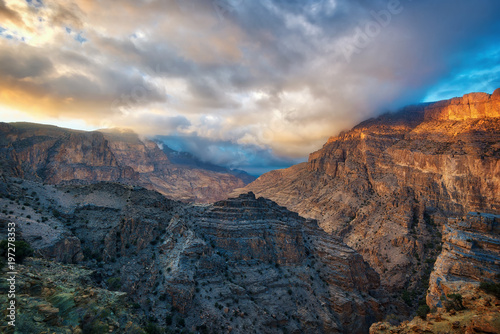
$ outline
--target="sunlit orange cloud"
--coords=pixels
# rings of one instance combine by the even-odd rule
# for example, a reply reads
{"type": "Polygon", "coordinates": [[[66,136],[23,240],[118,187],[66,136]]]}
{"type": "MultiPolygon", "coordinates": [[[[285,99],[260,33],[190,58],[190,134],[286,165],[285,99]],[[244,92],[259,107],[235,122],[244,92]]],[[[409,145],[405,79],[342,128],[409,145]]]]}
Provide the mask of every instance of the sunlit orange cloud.
{"type": "Polygon", "coordinates": [[[4,0],[0,0],[0,20],[4,22],[7,21],[14,25],[19,27],[23,27],[25,25],[21,16],[16,10],[14,10],[7,6],[4,0]]]}
{"type": "Polygon", "coordinates": [[[66,128],[82,130],[89,131],[93,131],[98,129],[101,127],[89,125],[84,121],[72,118],[64,118],[58,117],[52,118],[48,117],[44,114],[38,116],[34,114],[26,113],[22,112],[18,110],[7,108],[9,107],[0,106],[0,121],[9,123],[14,122],[26,122],[53,125],[66,128]]]}
{"type": "Polygon", "coordinates": [[[7,87],[0,87],[0,105],[11,110],[17,110],[25,114],[31,115],[38,119],[63,117],[72,119],[83,120],[89,124],[98,124],[102,114],[102,105],[97,101],[87,101],[75,100],[71,98],[59,99],[49,95],[44,95],[36,90],[30,91],[28,90],[14,89],[7,87]]]}

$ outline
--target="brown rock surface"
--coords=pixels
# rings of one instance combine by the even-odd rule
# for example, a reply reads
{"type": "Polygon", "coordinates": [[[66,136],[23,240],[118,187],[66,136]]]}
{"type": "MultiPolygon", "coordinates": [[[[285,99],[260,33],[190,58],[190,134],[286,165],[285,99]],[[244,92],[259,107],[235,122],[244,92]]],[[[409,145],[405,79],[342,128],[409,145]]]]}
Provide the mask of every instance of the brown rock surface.
{"type": "MultiPolygon", "coordinates": [[[[7,189],[0,187],[0,194],[9,198],[0,198],[1,203],[26,201],[31,218],[26,220],[26,211],[16,208],[13,214],[0,212],[0,217],[8,221],[15,221],[23,237],[30,240],[36,252],[50,243],[56,244],[60,235],[70,235],[80,241],[84,258],[80,263],[95,270],[92,276],[98,286],[126,292],[139,310],[162,326],[171,318],[184,322],[186,328],[205,328],[212,332],[224,332],[232,328],[232,333],[280,333],[284,331],[312,333],[366,333],[373,322],[382,319],[390,302],[380,286],[379,276],[368,265],[358,253],[344,244],[340,239],[321,230],[315,221],[305,219],[269,200],[245,194],[237,198],[217,202],[212,205],[189,205],[169,200],[158,193],[137,187],[108,183],[85,185],[45,186],[29,181],[8,180],[7,189]],[[48,221],[37,222],[47,215],[48,221]],[[37,198],[27,199],[33,192],[37,198]]],[[[44,254],[58,260],[68,251],[63,247],[53,247],[53,253],[44,254]]]]}
{"type": "Polygon", "coordinates": [[[425,108],[425,120],[460,120],[475,119],[491,117],[500,117],[500,90],[498,89],[491,95],[484,93],[471,93],[463,96],[440,102],[434,103],[425,108]]]}
{"type": "Polygon", "coordinates": [[[465,333],[469,334],[478,333],[500,333],[500,300],[494,296],[490,295],[479,289],[477,283],[470,283],[457,286],[451,292],[462,297],[464,308],[459,310],[452,309],[448,312],[443,308],[439,308],[428,314],[425,318],[417,317],[410,321],[405,321],[398,325],[392,325],[387,322],[381,322],[373,324],[370,328],[369,334],[398,333],[404,334],[417,333],[465,333]]]}
{"type": "Polygon", "coordinates": [[[108,130],[89,132],[71,130],[50,126],[26,123],[0,123],[0,161],[1,173],[46,182],[51,184],[72,183],[91,183],[104,181],[117,182],[141,186],[159,191],[169,197],[185,201],[205,203],[225,198],[233,189],[245,186],[247,178],[241,178],[223,170],[217,172],[200,168],[172,164],[164,152],[153,141],[141,140],[134,132],[123,130],[108,130]]]}
{"type": "Polygon", "coordinates": [[[154,142],[148,141],[141,141],[135,133],[129,130],[120,130],[102,130],[106,139],[108,140],[110,148],[120,165],[130,166],[136,172],[140,174],[155,172],[153,171],[160,166],[169,163],[168,159],[162,152],[154,142]]]}
{"type": "Polygon", "coordinates": [[[494,94],[468,94],[461,98],[410,107],[363,122],[351,130],[329,139],[322,149],[310,155],[309,161],[289,168],[268,173],[234,194],[250,191],[273,200],[305,217],[316,219],[324,230],[342,237],[347,244],[357,250],[381,276],[382,284],[390,289],[409,288],[424,292],[426,278],[432,268],[432,263],[422,263],[427,259],[432,262],[439,253],[440,233],[439,227],[449,217],[476,211],[491,213],[500,213],[500,97],[497,90],[494,94]]]}
{"type": "Polygon", "coordinates": [[[334,237],[320,230],[314,221],[309,221],[263,198],[257,199],[250,193],[205,207],[200,207],[193,217],[181,216],[172,220],[167,230],[167,237],[161,247],[167,256],[160,256],[160,263],[166,273],[166,291],[175,306],[185,314],[204,314],[204,320],[200,321],[197,316],[192,319],[198,326],[205,325],[213,330],[219,326],[227,327],[223,314],[239,314],[238,318],[230,324],[234,332],[279,332],[283,328],[292,331],[323,333],[343,332],[358,333],[366,332],[371,322],[383,315],[381,301],[377,300],[379,281],[378,276],[363,260],[361,256],[334,237]],[[177,239],[169,239],[169,234],[175,235],[177,239]],[[223,307],[218,308],[217,304],[227,307],[227,313],[223,307]]]}
{"type": "Polygon", "coordinates": [[[463,290],[463,286],[469,286],[473,283],[478,284],[483,281],[497,281],[500,276],[500,215],[472,213],[460,218],[450,218],[443,228],[443,250],[436,262],[430,278],[430,284],[427,296],[427,304],[432,308],[443,307],[442,298],[456,291],[463,290]]]}

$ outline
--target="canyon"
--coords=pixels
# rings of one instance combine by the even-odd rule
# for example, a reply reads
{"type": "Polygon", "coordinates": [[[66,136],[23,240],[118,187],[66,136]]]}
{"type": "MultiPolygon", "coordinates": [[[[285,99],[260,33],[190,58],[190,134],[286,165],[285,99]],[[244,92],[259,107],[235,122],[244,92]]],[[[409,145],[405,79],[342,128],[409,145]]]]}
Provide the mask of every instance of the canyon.
{"type": "Polygon", "coordinates": [[[442,227],[450,217],[460,217],[470,212],[500,214],[500,107],[500,88],[492,94],[472,93],[460,98],[409,107],[368,120],[328,140],[322,149],[311,154],[308,162],[265,174],[240,191],[252,191],[257,195],[271,199],[304,217],[316,219],[325,231],[342,237],[346,244],[358,251],[381,276],[382,284],[389,290],[409,289],[424,294],[432,265],[440,252],[442,227]]]}
{"type": "MultiPolygon", "coordinates": [[[[23,327],[32,332],[83,333],[97,332],[136,333],[398,333],[432,332],[489,333],[500,332],[500,195],[500,88],[492,94],[474,93],[445,101],[410,106],[366,121],[331,138],[304,163],[267,173],[253,181],[248,175],[198,161],[190,155],[178,153],[124,130],[79,131],[25,123],[0,123],[0,231],[4,236],[8,222],[15,222],[17,237],[31,247],[33,256],[20,263],[20,317],[23,327]]],[[[2,318],[0,329],[6,333],[10,330],[2,318]]]]}
{"type": "MultiPolygon", "coordinates": [[[[257,198],[251,193],[209,204],[188,204],[168,199],[159,193],[135,186],[104,182],[87,185],[50,185],[16,178],[4,180],[0,189],[0,207],[10,207],[0,213],[0,228],[5,229],[7,222],[14,220],[19,237],[30,245],[37,256],[22,263],[21,313],[24,318],[23,326],[38,332],[59,330],[70,324],[75,331],[89,326],[110,328],[118,332],[126,332],[127,320],[139,327],[150,321],[158,327],[192,331],[245,333],[249,332],[278,333],[284,332],[365,333],[372,323],[383,318],[384,310],[392,305],[381,288],[379,277],[357,252],[345,245],[340,239],[322,231],[314,220],[305,219],[267,199],[257,198]],[[64,280],[57,274],[59,270],[70,273],[71,280],[64,280]],[[82,298],[99,306],[98,312],[87,306],[82,298]],[[114,311],[109,315],[101,310],[107,302],[114,311]],[[117,319],[115,314],[122,314],[125,318],[117,319]],[[62,287],[52,284],[61,280],[62,287]],[[106,300],[98,301],[97,294],[106,300]],[[84,314],[92,314],[90,321],[84,314]]],[[[2,330],[8,329],[5,323],[0,323],[2,330]]]]}

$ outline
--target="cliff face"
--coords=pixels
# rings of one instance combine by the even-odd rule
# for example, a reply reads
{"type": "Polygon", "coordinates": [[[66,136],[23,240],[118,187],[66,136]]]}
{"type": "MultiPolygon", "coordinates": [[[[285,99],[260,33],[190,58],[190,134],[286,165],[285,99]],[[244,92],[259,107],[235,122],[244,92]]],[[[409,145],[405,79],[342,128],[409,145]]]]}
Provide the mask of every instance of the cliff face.
{"type": "Polygon", "coordinates": [[[160,149],[156,143],[148,140],[140,140],[136,134],[132,132],[108,131],[104,134],[112,151],[120,165],[131,166],[139,175],[137,184],[146,188],[155,190],[171,198],[189,202],[206,203],[213,202],[226,197],[233,190],[247,184],[248,179],[238,177],[221,167],[214,171],[192,166],[171,163],[165,152],[160,149]]]}
{"type": "Polygon", "coordinates": [[[500,89],[491,94],[468,94],[461,98],[406,108],[394,114],[388,114],[363,122],[351,130],[329,139],[322,149],[311,154],[308,162],[284,170],[269,172],[240,191],[253,191],[307,217],[316,219],[325,231],[341,236],[348,245],[359,251],[381,276],[383,285],[391,289],[404,288],[424,292],[427,287],[419,282],[426,279],[433,266],[423,260],[433,261],[439,253],[440,227],[447,218],[473,211],[500,213],[500,89]]]}
{"type": "Polygon", "coordinates": [[[15,175],[44,181],[55,184],[67,181],[82,180],[89,182],[102,181],[118,181],[122,179],[137,180],[137,176],[131,167],[119,165],[115,157],[102,133],[96,132],[86,132],[72,131],[55,127],[34,125],[23,123],[12,125],[3,123],[0,132],[4,152],[9,152],[11,161],[17,161],[19,165],[17,170],[22,172],[15,175]]]}
{"type": "Polygon", "coordinates": [[[430,280],[426,301],[430,314],[422,313],[410,321],[406,321],[397,326],[393,326],[389,323],[377,323],[371,326],[370,333],[408,333],[431,332],[488,333],[500,333],[500,296],[499,292],[500,264],[500,215],[471,212],[462,217],[449,218],[443,227],[443,249],[436,262],[430,280]]]}
{"type": "Polygon", "coordinates": [[[361,333],[366,331],[370,323],[381,316],[383,312],[379,301],[375,298],[379,284],[378,276],[363,260],[361,256],[346,246],[338,239],[328,235],[319,229],[314,221],[308,221],[268,200],[261,198],[257,199],[250,193],[237,198],[219,202],[210,207],[201,209],[194,218],[195,226],[182,219],[175,223],[180,231],[189,227],[178,242],[165,244],[167,256],[165,265],[173,268],[167,280],[174,289],[171,294],[174,302],[196,314],[202,314],[211,328],[221,321],[218,314],[222,312],[204,305],[205,293],[223,306],[223,312],[229,309],[229,315],[247,314],[237,321],[237,327],[243,332],[280,331],[284,328],[289,331],[334,333],[339,332],[361,333]],[[200,295],[196,293],[196,281],[202,286],[200,295]],[[182,296],[181,292],[192,291],[188,296],[182,296]],[[212,290],[220,296],[213,297],[212,290]],[[188,265],[194,261],[196,266],[188,265]]]}
{"type": "Polygon", "coordinates": [[[322,231],[315,221],[305,219],[267,199],[255,197],[252,193],[207,205],[189,205],[169,200],[158,193],[141,188],[110,183],[56,186],[8,179],[4,187],[0,187],[0,206],[12,202],[8,212],[0,212],[0,218],[6,221],[15,221],[21,237],[30,242],[37,255],[65,262],[77,262],[93,269],[93,285],[126,292],[138,312],[161,326],[173,330],[177,327],[204,332],[261,333],[366,333],[371,323],[382,319],[389,302],[385,292],[381,290],[379,278],[358,253],[344,244],[341,240],[322,231]]]}
{"type": "Polygon", "coordinates": [[[450,218],[443,228],[443,250],[435,264],[434,270],[430,277],[430,284],[427,296],[427,304],[432,308],[443,307],[442,297],[460,290],[461,286],[473,283],[498,281],[500,274],[500,215],[472,213],[460,218],[450,218]]]}
{"type": "Polygon", "coordinates": [[[425,108],[425,120],[461,120],[487,118],[496,117],[500,117],[500,90],[498,89],[491,95],[484,93],[472,93],[465,95],[461,98],[455,98],[445,101],[434,103],[425,108]]]}
{"type": "Polygon", "coordinates": [[[110,148],[117,160],[122,165],[130,166],[135,171],[140,174],[151,173],[163,165],[168,165],[169,161],[156,144],[150,141],[141,141],[137,135],[130,131],[109,131],[103,130],[104,136],[108,140],[110,148]]]}
{"type": "Polygon", "coordinates": [[[479,288],[478,284],[468,283],[460,285],[459,289],[452,291],[456,295],[460,295],[461,307],[456,310],[452,308],[448,310],[441,308],[429,314],[416,317],[409,321],[404,321],[400,324],[396,325],[388,322],[380,322],[372,325],[369,332],[371,334],[391,334],[396,333],[403,334],[426,333],[463,333],[467,334],[484,333],[500,333],[500,299],[496,296],[486,293],[479,288]]]}
{"type": "Polygon", "coordinates": [[[101,132],[76,131],[50,126],[24,123],[2,124],[0,126],[0,164],[3,173],[54,184],[69,183],[91,183],[103,181],[119,182],[138,185],[159,191],[169,197],[186,201],[201,202],[212,202],[223,198],[234,189],[245,185],[244,180],[230,173],[221,171],[217,172],[188,166],[183,166],[170,163],[164,152],[153,141],[141,140],[134,132],[105,130],[101,132]]]}

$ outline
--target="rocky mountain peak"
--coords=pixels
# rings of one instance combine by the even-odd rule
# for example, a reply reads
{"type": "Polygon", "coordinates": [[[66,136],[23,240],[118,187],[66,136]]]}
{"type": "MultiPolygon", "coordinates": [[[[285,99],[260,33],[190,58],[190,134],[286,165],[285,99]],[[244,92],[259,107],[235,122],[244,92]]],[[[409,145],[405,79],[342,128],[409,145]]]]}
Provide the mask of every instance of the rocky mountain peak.
{"type": "Polygon", "coordinates": [[[494,118],[500,117],[500,89],[496,89],[491,95],[486,93],[471,93],[467,94],[462,97],[453,98],[448,100],[432,103],[424,108],[426,121],[445,121],[449,120],[462,121],[469,119],[494,118]]]}
{"type": "MultiPolygon", "coordinates": [[[[412,106],[362,122],[354,128],[330,139],[320,150],[311,154],[308,162],[266,174],[228,199],[225,195],[234,184],[234,175],[212,166],[204,171],[191,156],[175,157],[184,164],[176,165],[156,144],[129,133],[84,132],[30,124],[0,124],[0,233],[14,221],[20,238],[32,245],[36,255],[53,261],[28,260],[23,270],[31,273],[43,266],[55,266],[75,276],[60,290],[40,290],[27,275],[20,275],[23,289],[20,306],[30,315],[25,322],[33,332],[54,331],[70,322],[73,330],[89,329],[94,320],[105,328],[125,332],[129,322],[152,321],[172,331],[247,333],[367,333],[371,324],[384,318],[389,321],[372,325],[372,333],[402,333],[451,331],[498,332],[500,299],[488,295],[498,295],[500,252],[500,182],[500,122],[497,90],[492,94],[468,94],[461,98],[412,106]],[[115,314],[100,316],[107,305],[80,313],[88,291],[105,295],[115,314]],[[68,284],[74,286],[79,276],[93,287],[67,292],[68,284]],[[190,204],[167,199],[157,191],[182,199],[204,203],[190,204]],[[418,309],[421,317],[395,325],[418,309]],[[120,298],[134,304],[119,311],[120,298]],[[25,292],[36,293],[40,304],[25,292]],[[75,263],[85,265],[90,270],[73,267],[75,263]]],[[[0,321],[0,331],[7,326],[0,321]]],[[[92,297],[92,303],[103,303],[92,297]]]]}

